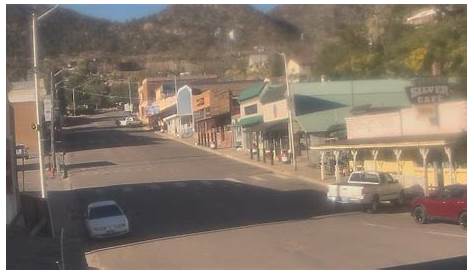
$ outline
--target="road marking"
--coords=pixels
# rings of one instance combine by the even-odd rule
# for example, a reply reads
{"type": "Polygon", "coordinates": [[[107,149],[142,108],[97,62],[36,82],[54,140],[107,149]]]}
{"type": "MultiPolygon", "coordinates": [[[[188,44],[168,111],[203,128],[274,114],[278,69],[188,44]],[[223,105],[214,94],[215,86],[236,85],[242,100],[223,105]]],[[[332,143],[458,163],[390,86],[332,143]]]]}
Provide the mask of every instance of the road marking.
{"type": "Polygon", "coordinates": [[[437,235],[451,237],[463,238],[467,238],[466,235],[462,235],[450,233],[439,232],[433,231],[429,231],[427,232],[428,234],[437,235]]]}
{"type": "Polygon", "coordinates": [[[395,227],[384,225],[369,223],[364,223],[364,225],[368,226],[377,227],[389,229],[395,229],[395,227]]]}
{"type": "Polygon", "coordinates": [[[289,177],[281,174],[275,173],[271,174],[272,176],[282,179],[289,179],[289,177]]]}
{"type": "Polygon", "coordinates": [[[256,175],[252,176],[251,176],[248,178],[256,180],[257,181],[264,181],[266,180],[256,175]]]}
{"type": "Polygon", "coordinates": [[[229,181],[237,183],[241,183],[241,181],[237,179],[233,178],[224,178],[225,181],[229,181]]]}

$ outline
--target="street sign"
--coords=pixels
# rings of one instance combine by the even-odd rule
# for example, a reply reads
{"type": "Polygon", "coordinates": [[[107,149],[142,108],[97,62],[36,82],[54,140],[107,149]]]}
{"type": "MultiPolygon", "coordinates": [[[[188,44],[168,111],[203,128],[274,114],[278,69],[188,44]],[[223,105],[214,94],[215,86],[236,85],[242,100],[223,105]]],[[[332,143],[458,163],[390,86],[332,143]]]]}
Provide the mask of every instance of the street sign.
{"type": "Polygon", "coordinates": [[[52,102],[51,98],[47,97],[48,98],[44,98],[43,103],[44,109],[43,107],[44,115],[45,122],[49,122],[52,121],[52,102]]]}

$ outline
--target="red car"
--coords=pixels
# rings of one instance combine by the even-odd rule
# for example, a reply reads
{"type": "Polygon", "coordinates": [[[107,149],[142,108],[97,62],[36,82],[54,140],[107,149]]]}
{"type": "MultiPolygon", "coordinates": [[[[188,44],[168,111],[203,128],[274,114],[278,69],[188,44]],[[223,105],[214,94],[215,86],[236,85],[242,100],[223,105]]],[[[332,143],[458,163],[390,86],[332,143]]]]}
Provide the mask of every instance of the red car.
{"type": "Polygon", "coordinates": [[[411,203],[412,215],[417,223],[423,224],[428,222],[433,219],[437,219],[458,222],[465,230],[467,227],[467,189],[466,185],[451,185],[433,193],[429,197],[417,198],[411,203]]]}

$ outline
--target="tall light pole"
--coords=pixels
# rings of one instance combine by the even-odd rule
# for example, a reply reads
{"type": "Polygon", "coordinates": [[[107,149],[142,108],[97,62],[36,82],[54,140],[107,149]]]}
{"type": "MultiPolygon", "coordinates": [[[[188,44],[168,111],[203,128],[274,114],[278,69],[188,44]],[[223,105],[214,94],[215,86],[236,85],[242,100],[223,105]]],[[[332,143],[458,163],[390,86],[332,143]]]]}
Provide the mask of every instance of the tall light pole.
{"type": "Polygon", "coordinates": [[[72,91],[73,108],[73,116],[76,116],[76,111],[75,96],[75,88],[73,88],[72,91]]]}
{"type": "Polygon", "coordinates": [[[129,77],[128,81],[129,95],[129,109],[132,114],[133,112],[132,102],[131,91],[131,81],[129,77]]]}
{"type": "Polygon", "coordinates": [[[38,146],[39,160],[40,177],[41,197],[46,199],[46,194],[44,182],[43,157],[42,131],[39,107],[39,97],[38,78],[37,55],[37,42],[36,38],[37,34],[37,17],[35,11],[32,14],[32,24],[33,46],[33,68],[34,72],[35,92],[36,116],[36,126],[38,146]]]}
{"type": "Polygon", "coordinates": [[[287,62],[285,53],[281,52],[282,53],[277,53],[283,57],[285,72],[285,77],[287,96],[288,118],[288,122],[289,142],[291,147],[292,157],[292,163],[295,171],[297,168],[296,162],[295,147],[294,143],[293,122],[293,115],[294,101],[292,97],[291,96],[289,85],[288,74],[287,66],[287,62]]]}
{"type": "MultiPolygon", "coordinates": [[[[50,9],[41,15],[37,17],[35,12],[32,13],[32,29],[33,51],[33,68],[34,72],[35,92],[36,116],[37,124],[36,126],[38,143],[39,161],[40,176],[41,196],[43,199],[47,198],[47,193],[44,180],[43,160],[42,127],[40,118],[39,105],[38,63],[37,48],[37,25],[39,21],[56,9],[60,5],[56,5],[56,6],[50,9]]],[[[53,239],[55,235],[53,219],[51,209],[49,202],[47,202],[47,206],[50,220],[51,232],[53,239]]]]}
{"type": "Polygon", "coordinates": [[[32,14],[32,29],[33,51],[33,65],[35,88],[35,93],[36,115],[36,127],[38,144],[39,162],[40,175],[41,197],[46,198],[47,194],[44,181],[43,158],[43,148],[42,135],[43,131],[39,107],[39,100],[40,102],[39,94],[38,71],[37,41],[37,23],[51,12],[59,6],[57,5],[50,9],[38,17],[35,11],[32,14]]]}

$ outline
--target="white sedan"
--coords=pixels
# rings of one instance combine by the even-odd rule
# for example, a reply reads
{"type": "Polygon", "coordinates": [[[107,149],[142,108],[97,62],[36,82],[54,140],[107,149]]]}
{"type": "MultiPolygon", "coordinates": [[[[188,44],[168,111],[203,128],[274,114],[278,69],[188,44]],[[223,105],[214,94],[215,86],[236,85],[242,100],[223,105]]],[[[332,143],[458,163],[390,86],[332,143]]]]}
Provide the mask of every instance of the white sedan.
{"type": "Polygon", "coordinates": [[[116,202],[111,200],[109,201],[105,201],[95,202],[88,205],[86,216],[86,227],[91,238],[103,238],[117,236],[127,234],[129,231],[129,223],[127,218],[124,212],[116,202]]]}

